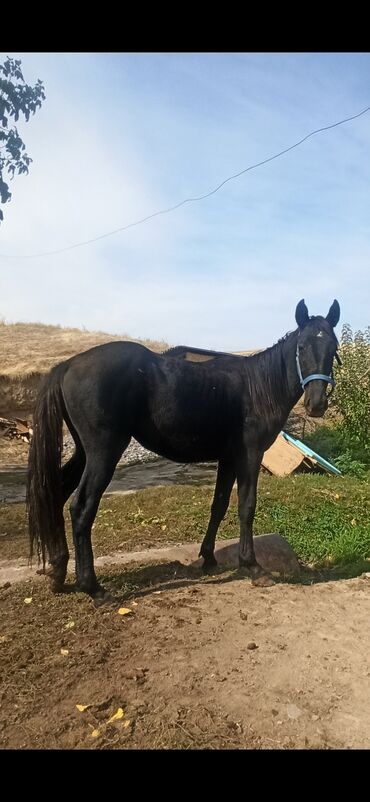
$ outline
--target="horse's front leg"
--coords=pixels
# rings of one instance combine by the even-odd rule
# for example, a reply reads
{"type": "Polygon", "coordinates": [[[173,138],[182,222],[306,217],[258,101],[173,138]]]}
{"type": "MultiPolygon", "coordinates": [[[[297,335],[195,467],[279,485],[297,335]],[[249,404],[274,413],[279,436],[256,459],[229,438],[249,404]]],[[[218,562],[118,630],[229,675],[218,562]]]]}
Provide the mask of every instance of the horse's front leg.
{"type": "Polygon", "coordinates": [[[227,511],[231,493],[236,476],[236,472],[234,463],[229,461],[220,459],[219,461],[217,477],[213,501],[211,509],[211,515],[206,534],[203,540],[199,554],[204,558],[203,570],[206,572],[212,571],[213,568],[217,566],[217,562],[214,556],[215,542],[216,537],[219,526],[227,511]]]}
{"type": "Polygon", "coordinates": [[[251,577],[253,585],[269,586],[274,584],[274,580],[258,563],[255,556],[253,537],[253,524],[256,506],[257,486],[258,478],[263,452],[249,447],[240,457],[237,464],[238,504],[238,509],[240,524],[239,563],[240,568],[246,568],[251,577]]]}

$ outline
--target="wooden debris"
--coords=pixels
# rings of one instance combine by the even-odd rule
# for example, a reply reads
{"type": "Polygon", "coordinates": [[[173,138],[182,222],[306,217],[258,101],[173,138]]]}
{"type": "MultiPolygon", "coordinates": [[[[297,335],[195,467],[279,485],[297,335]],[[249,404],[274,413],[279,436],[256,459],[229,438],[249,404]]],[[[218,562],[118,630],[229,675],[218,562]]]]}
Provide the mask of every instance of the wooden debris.
{"type": "Polygon", "coordinates": [[[12,419],[8,419],[0,417],[0,437],[4,437],[8,439],[18,439],[29,444],[32,437],[33,431],[27,420],[16,418],[12,419]]]}
{"type": "Polygon", "coordinates": [[[262,461],[262,469],[273,475],[279,476],[283,476],[291,474],[297,471],[324,471],[333,474],[340,475],[340,471],[319,455],[299,440],[291,436],[285,432],[281,432],[276,439],[270,448],[264,453],[262,461]]]}

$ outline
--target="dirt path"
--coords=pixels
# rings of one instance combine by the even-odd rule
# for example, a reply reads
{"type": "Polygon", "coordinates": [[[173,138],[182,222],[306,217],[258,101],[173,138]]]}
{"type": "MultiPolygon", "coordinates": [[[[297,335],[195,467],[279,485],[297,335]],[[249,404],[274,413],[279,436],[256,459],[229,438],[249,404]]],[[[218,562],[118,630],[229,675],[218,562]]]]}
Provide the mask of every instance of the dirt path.
{"type": "Polygon", "coordinates": [[[128,564],[123,568],[106,569],[105,583],[122,597],[116,606],[97,608],[82,594],[52,595],[44,578],[33,579],[0,591],[3,616],[0,635],[1,699],[0,748],[34,748],[370,748],[370,580],[365,578],[308,585],[280,583],[269,589],[256,588],[230,571],[204,580],[196,570],[182,565],[167,551],[166,561],[156,565],[128,564]],[[107,723],[119,707],[125,712],[123,718],[107,723]],[[130,615],[118,615],[119,604],[131,609],[130,615]],[[77,711],[76,704],[89,705],[85,711],[77,711]]]}
{"type": "MultiPolygon", "coordinates": [[[[214,484],[216,476],[216,463],[180,464],[159,458],[155,460],[124,466],[118,466],[115,471],[114,476],[105,493],[106,496],[112,493],[132,491],[153,487],[180,484],[197,485],[209,482],[214,484]]],[[[26,491],[26,474],[27,470],[25,466],[9,465],[0,467],[0,502],[11,503],[25,501],[26,491]]]]}
{"type": "MultiPolygon", "coordinates": [[[[133,563],[145,564],[160,561],[168,562],[177,561],[184,565],[201,566],[202,560],[198,558],[201,542],[161,548],[153,548],[135,552],[128,552],[118,551],[108,555],[96,557],[94,561],[97,569],[105,566],[122,565],[133,563]]],[[[0,587],[7,583],[15,583],[35,578],[36,566],[30,567],[26,557],[12,560],[0,560],[0,587]]],[[[237,564],[237,554],[235,548],[239,540],[229,540],[226,545],[218,546],[217,551],[217,558],[220,564],[233,566],[237,564]],[[229,553],[233,549],[232,560],[223,558],[223,552],[229,553]]],[[[68,572],[72,572],[74,568],[74,558],[68,562],[68,572]]]]}

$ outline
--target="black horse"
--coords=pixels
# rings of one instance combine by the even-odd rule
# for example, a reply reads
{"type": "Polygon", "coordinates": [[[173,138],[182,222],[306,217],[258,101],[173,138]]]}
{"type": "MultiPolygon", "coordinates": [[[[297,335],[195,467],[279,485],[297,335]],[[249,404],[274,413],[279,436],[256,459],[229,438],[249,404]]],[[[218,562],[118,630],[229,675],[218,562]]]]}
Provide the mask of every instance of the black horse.
{"type": "Polygon", "coordinates": [[[271,446],[304,390],[306,410],[310,416],[322,416],[327,408],[327,384],[334,384],[331,373],[338,342],[333,330],[340,317],[339,303],[334,301],[326,317],[310,316],[303,300],[296,307],[297,329],[266,350],[247,357],[193,350],[216,357],[195,364],[184,357],[185,347],[174,348],[161,355],[133,342],[113,342],[93,348],[54,367],[47,376],[38,396],[34,417],[34,434],[30,450],[27,493],[31,557],[35,544],[44,569],[47,557],[54,589],[61,589],[65,580],[69,554],[65,535],[63,505],[76,489],[70,508],[74,541],[77,588],[98,599],[105,597],[95,575],[91,537],[91,530],[103,492],[109,484],[119,459],[133,437],[145,447],[168,459],[180,462],[218,461],[218,472],[210,519],[200,552],[206,571],[215,566],[214,549],[217,530],[227,510],[233,483],[237,479],[240,526],[239,564],[249,572],[255,584],[273,584],[256,560],[252,534],[258,475],[264,451],[271,446]],[[75,453],[65,465],[61,465],[63,419],[75,441],[75,453]]]}

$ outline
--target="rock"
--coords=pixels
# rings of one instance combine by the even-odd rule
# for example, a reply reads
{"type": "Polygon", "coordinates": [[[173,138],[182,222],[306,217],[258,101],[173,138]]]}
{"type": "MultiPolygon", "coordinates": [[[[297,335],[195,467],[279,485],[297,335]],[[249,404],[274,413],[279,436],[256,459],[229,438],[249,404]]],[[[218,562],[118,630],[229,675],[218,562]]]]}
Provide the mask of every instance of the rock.
{"type": "MultiPolygon", "coordinates": [[[[276,572],[283,575],[296,575],[300,573],[300,566],[296,555],[286,539],[277,533],[259,535],[254,537],[254,545],[256,558],[261,567],[268,572],[276,572]]],[[[220,567],[238,567],[239,561],[239,539],[234,539],[223,543],[221,546],[216,547],[215,555],[217,562],[220,567]]],[[[202,558],[191,562],[192,567],[201,567],[203,563],[202,558]]]]}
{"type": "Polygon", "coordinates": [[[284,575],[296,575],[300,573],[300,566],[296,554],[286,539],[276,532],[271,534],[259,535],[254,538],[254,543],[256,558],[260,565],[268,572],[277,572],[284,575]]]}
{"type": "MultiPolygon", "coordinates": [[[[133,437],[118,464],[120,466],[151,461],[159,459],[158,455],[143,448],[133,437]]],[[[63,438],[63,460],[64,462],[72,456],[75,448],[72,436],[67,431],[63,438]]]]}
{"type": "Polygon", "coordinates": [[[289,719],[295,720],[299,718],[303,713],[303,711],[295,705],[293,704],[289,704],[286,709],[287,715],[289,719]]]}

